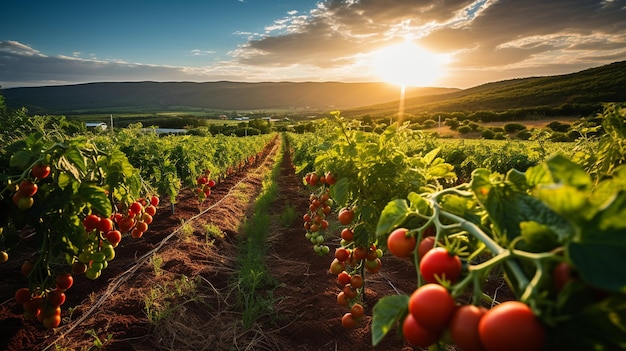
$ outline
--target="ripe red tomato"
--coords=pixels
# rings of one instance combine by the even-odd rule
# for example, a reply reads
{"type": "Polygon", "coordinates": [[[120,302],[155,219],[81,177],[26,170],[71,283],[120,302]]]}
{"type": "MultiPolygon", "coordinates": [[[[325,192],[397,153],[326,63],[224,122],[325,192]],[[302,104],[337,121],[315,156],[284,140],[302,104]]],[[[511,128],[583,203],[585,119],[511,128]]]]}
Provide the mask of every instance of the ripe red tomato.
{"type": "Polygon", "coordinates": [[[529,306],[519,301],[506,301],[488,310],[480,320],[478,327],[479,336],[482,343],[487,351],[498,351],[502,350],[513,351],[529,351],[540,350],[543,348],[546,337],[544,328],[532,311],[529,306]]]}
{"type": "Polygon", "coordinates": [[[124,232],[128,232],[134,225],[135,224],[133,219],[127,217],[123,217],[118,224],[119,228],[120,231],[124,233],[124,232]]]}
{"type": "Polygon", "coordinates": [[[350,284],[348,284],[344,287],[343,292],[344,294],[347,299],[354,299],[357,295],[357,290],[353,288],[350,284]]]}
{"type": "Polygon", "coordinates": [[[364,309],[362,305],[358,303],[356,303],[351,307],[350,312],[353,318],[356,319],[357,319],[363,316],[364,314],[364,309]]]}
{"type": "Polygon", "coordinates": [[[573,279],[572,270],[571,266],[565,262],[560,262],[553,268],[552,275],[552,279],[554,288],[556,292],[560,292],[567,284],[569,282],[573,279]]]}
{"type": "Polygon", "coordinates": [[[364,281],[363,277],[359,274],[355,274],[351,277],[350,282],[351,286],[356,289],[361,288],[363,285],[364,281]]]}
{"type": "Polygon", "coordinates": [[[349,311],[347,314],[346,312],[342,318],[342,326],[347,329],[350,329],[354,327],[356,323],[356,321],[355,319],[349,311]]]}
{"type": "Polygon", "coordinates": [[[47,298],[49,305],[54,306],[58,306],[62,305],[65,301],[66,297],[65,293],[59,290],[54,290],[49,293],[48,292],[47,298]]]}
{"type": "Polygon", "coordinates": [[[87,215],[83,221],[83,225],[84,225],[86,231],[89,232],[97,228],[101,218],[93,214],[89,214],[91,215],[87,215]]]}
{"type": "Polygon", "coordinates": [[[31,171],[34,177],[41,179],[48,177],[51,171],[51,169],[48,165],[40,164],[36,164],[32,169],[31,171]]]}
{"type": "Polygon", "coordinates": [[[25,180],[20,183],[19,187],[19,191],[23,196],[30,197],[34,196],[37,192],[38,188],[37,184],[31,182],[27,180],[25,180]]]}
{"type": "Polygon", "coordinates": [[[151,200],[150,201],[151,205],[156,207],[157,206],[159,205],[160,201],[159,197],[157,196],[152,196],[151,200]]]}
{"type": "Polygon", "coordinates": [[[341,233],[341,238],[347,241],[353,241],[354,239],[354,234],[352,230],[348,228],[344,228],[341,233]]]}
{"type": "Polygon", "coordinates": [[[211,188],[215,187],[216,183],[215,181],[216,180],[210,179],[207,184],[210,188],[211,188]]]}
{"type": "Polygon", "coordinates": [[[446,288],[438,284],[426,284],[415,290],[409,300],[409,312],[421,326],[432,332],[438,333],[444,330],[447,326],[456,308],[454,300],[446,288]]]}
{"type": "Polygon", "coordinates": [[[28,261],[24,261],[21,267],[21,272],[24,276],[28,276],[31,272],[34,266],[34,263],[31,261],[26,260],[28,261]]]}
{"type": "Polygon", "coordinates": [[[350,254],[350,252],[345,248],[341,247],[336,249],[335,256],[338,260],[343,262],[347,260],[349,258],[350,254]]]}
{"type": "Polygon", "coordinates": [[[354,257],[358,260],[362,260],[366,259],[367,255],[367,249],[364,247],[359,246],[354,249],[353,252],[354,257]]]}
{"type": "Polygon", "coordinates": [[[113,229],[113,221],[109,218],[103,218],[98,222],[97,227],[101,232],[106,233],[107,233],[113,229]]]}
{"type": "Polygon", "coordinates": [[[337,296],[337,302],[340,306],[344,306],[344,307],[349,305],[349,301],[345,295],[343,291],[341,291],[337,296]]]}
{"type": "Polygon", "coordinates": [[[66,290],[70,288],[73,284],[73,278],[71,274],[69,273],[65,273],[57,276],[56,281],[56,283],[57,289],[62,290],[66,290]]]}
{"type": "Polygon", "coordinates": [[[157,210],[155,206],[154,205],[150,205],[145,208],[145,213],[151,215],[149,216],[153,216],[155,215],[157,210]]]}
{"type": "Polygon", "coordinates": [[[106,235],[106,239],[115,247],[121,242],[122,236],[121,232],[117,230],[110,230],[106,235]]]}
{"type": "Polygon", "coordinates": [[[353,211],[346,208],[345,208],[339,211],[338,218],[339,223],[343,225],[347,225],[349,224],[353,221],[354,217],[354,213],[353,211]]]}
{"type": "Polygon", "coordinates": [[[478,332],[478,325],[480,320],[486,312],[487,308],[470,305],[465,305],[456,309],[451,319],[449,328],[451,337],[457,346],[464,351],[485,351],[484,347],[481,342],[478,332]]]}
{"type": "Polygon", "coordinates": [[[48,329],[56,328],[60,325],[61,319],[60,315],[54,315],[45,317],[42,322],[44,327],[48,329]]]}
{"type": "Polygon", "coordinates": [[[429,251],[434,248],[435,242],[435,237],[433,236],[429,236],[422,239],[418,246],[418,258],[420,261],[423,256],[429,251]]]}
{"type": "Polygon", "coordinates": [[[388,237],[387,242],[387,246],[389,250],[394,256],[402,258],[410,257],[414,250],[416,245],[416,240],[414,236],[407,236],[408,229],[404,228],[398,228],[391,233],[388,237]]]}
{"type": "Polygon", "coordinates": [[[345,286],[345,285],[350,283],[351,281],[351,276],[346,271],[342,271],[344,272],[339,273],[338,278],[337,278],[340,285],[345,286]]]}
{"type": "Polygon", "coordinates": [[[454,255],[450,255],[446,249],[442,247],[437,247],[427,252],[420,262],[419,269],[426,282],[431,283],[436,283],[437,281],[436,277],[447,280],[454,284],[458,281],[461,276],[462,264],[458,256],[454,255]]]}
{"type": "Polygon", "coordinates": [[[31,300],[31,294],[30,289],[26,288],[21,288],[16,291],[15,295],[15,299],[17,303],[22,304],[26,303],[27,301],[31,300]]]}
{"type": "Polygon", "coordinates": [[[438,340],[440,334],[429,331],[419,324],[410,313],[405,317],[402,328],[403,334],[406,341],[415,346],[422,348],[427,348],[438,340]]]}
{"type": "Polygon", "coordinates": [[[143,211],[143,206],[138,202],[134,202],[131,204],[130,211],[131,213],[138,214],[143,211]]]}
{"type": "Polygon", "coordinates": [[[328,185],[332,185],[336,183],[336,179],[332,173],[331,172],[327,172],[325,175],[325,180],[328,185]]]}

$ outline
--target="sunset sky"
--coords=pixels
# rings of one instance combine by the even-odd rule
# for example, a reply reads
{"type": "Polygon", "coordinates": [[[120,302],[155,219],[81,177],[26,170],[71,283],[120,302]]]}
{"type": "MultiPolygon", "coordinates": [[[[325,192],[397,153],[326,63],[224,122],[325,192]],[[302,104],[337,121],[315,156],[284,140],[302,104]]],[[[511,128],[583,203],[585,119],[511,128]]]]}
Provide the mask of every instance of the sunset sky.
{"type": "Polygon", "coordinates": [[[338,81],[342,82],[387,81],[399,84],[467,88],[488,82],[513,78],[570,73],[626,59],[626,0],[377,0],[316,1],[312,0],[210,0],[179,1],[109,0],[105,1],[49,0],[3,0],[0,6],[0,84],[1,88],[111,81],[217,81],[224,80],[250,82],[271,81],[338,81]],[[406,79],[401,83],[393,80],[400,77],[406,79]]]}

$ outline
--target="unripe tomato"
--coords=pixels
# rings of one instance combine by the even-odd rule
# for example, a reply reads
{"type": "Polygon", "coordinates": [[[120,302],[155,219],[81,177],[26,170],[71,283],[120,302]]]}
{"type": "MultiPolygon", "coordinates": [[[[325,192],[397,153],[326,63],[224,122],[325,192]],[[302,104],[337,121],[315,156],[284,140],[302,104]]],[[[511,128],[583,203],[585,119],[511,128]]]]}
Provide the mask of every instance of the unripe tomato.
{"type": "Polygon", "coordinates": [[[387,242],[387,246],[389,250],[394,256],[402,258],[410,257],[415,249],[416,244],[416,240],[414,236],[407,236],[408,229],[404,228],[398,228],[391,233],[388,237],[387,242]]]}
{"type": "Polygon", "coordinates": [[[333,274],[338,275],[345,270],[346,266],[345,262],[339,261],[339,260],[335,258],[331,263],[329,271],[333,274]]]}
{"type": "Polygon", "coordinates": [[[5,251],[0,251],[0,264],[8,261],[9,257],[8,253],[5,251]]]}

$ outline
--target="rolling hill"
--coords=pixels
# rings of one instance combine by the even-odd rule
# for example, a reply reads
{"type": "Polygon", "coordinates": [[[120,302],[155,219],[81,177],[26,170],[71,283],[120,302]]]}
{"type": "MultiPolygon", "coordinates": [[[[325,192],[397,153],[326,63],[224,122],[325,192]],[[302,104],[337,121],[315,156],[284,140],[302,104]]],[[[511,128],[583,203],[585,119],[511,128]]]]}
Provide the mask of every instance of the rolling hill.
{"type": "MultiPolygon", "coordinates": [[[[341,110],[343,116],[354,117],[365,115],[394,115],[398,108],[399,88],[385,83],[293,82],[270,82],[250,83],[221,81],[203,83],[181,82],[118,82],[2,89],[2,93],[9,108],[26,107],[32,113],[62,114],[127,111],[131,112],[178,111],[190,109],[223,110],[271,110],[286,109],[300,112],[341,110]]],[[[539,107],[578,106],[597,106],[605,102],[626,102],[626,60],[565,75],[522,78],[489,83],[463,90],[448,88],[406,88],[405,113],[416,115],[441,112],[499,111],[539,107]]]]}
{"type": "MultiPolygon", "coordinates": [[[[2,89],[7,106],[13,108],[26,107],[31,113],[50,113],[101,112],[125,110],[136,112],[162,111],[170,109],[253,110],[286,109],[305,109],[313,111],[325,111],[350,108],[393,101],[399,99],[399,87],[381,83],[372,83],[306,82],[302,83],[286,82],[273,82],[251,83],[221,81],[203,83],[181,82],[128,82],[94,83],[73,85],[2,89]]],[[[459,89],[437,88],[412,88],[407,90],[407,96],[420,96],[453,92],[459,89]]]]}
{"type": "MultiPolygon", "coordinates": [[[[554,107],[562,105],[597,105],[607,102],[626,102],[626,60],[570,74],[551,76],[522,78],[489,83],[467,89],[440,95],[407,98],[405,102],[405,113],[415,115],[438,112],[461,112],[486,110],[493,111],[541,107],[554,107]]],[[[388,115],[396,113],[398,108],[398,102],[373,105],[342,111],[342,115],[346,116],[373,115],[388,115]]]]}

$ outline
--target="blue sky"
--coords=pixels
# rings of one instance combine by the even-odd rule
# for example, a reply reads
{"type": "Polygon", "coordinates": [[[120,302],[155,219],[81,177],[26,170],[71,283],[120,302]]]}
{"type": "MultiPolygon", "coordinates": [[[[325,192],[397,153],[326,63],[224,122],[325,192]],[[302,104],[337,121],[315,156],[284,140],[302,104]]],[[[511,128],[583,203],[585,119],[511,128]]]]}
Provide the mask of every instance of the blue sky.
{"type": "MultiPolygon", "coordinates": [[[[2,87],[66,84],[102,81],[288,81],[373,81],[382,79],[371,67],[372,52],[408,40],[441,58],[444,73],[428,85],[466,88],[491,81],[531,76],[568,73],[626,59],[626,0],[325,0],[258,0],[150,1],[4,0],[0,6],[0,83],[2,87]]],[[[414,68],[427,64],[416,56],[414,68]]]]}

